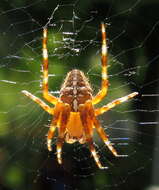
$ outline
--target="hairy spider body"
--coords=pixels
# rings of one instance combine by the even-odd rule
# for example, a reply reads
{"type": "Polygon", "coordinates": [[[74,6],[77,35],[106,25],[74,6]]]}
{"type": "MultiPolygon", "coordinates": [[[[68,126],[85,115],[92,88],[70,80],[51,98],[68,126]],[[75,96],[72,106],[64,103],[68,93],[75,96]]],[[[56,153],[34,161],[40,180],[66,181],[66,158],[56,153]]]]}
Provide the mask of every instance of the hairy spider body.
{"type": "Polygon", "coordinates": [[[66,79],[65,79],[60,91],[60,100],[65,103],[67,103],[70,105],[72,113],[73,112],[77,112],[80,104],[84,104],[87,100],[91,100],[92,98],[92,90],[88,81],[88,80],[82,71],[75,69],[74,69],[67,74],[66,79]]]}
{"type": "Polygon", "coordinates": [[[90,85],[87,79],[82,71],[75,69],[68,73],[60,91],[60,97],[58,98],[49,93],[48,88],[48,63],[47,40],[47,30],[48,29],[44,28],[43,33],[43,63],[42,67],[43,75],[43,81],[42,85],[43,93],[43,97],[49,102],[55,105],[53,108],[49,106],[39,98],[33,95],[29,92],[25,90],[21,92],[38,104],[46,111],[53,116],[47,136],[47,146],[49,151],[53,150],[52,149],[52,139],[54,135],[56,128],[58,129],[58,136],[56,145],[57,149],[57,160],[60,165],[62,162],[62,146],[64,142],[73,143],[77,141],[82,144],[83,143],[87,143],[89,147],[91,153],[98,167],[101,169],[108,168],[103,166],[100,162],[99,157],[95,149],[92,137],[93,137],[93,130],[95,129],[107,147],[112,152],[114,156],[128,156],[126,155],[119,155],[109,140],[108,137],[97,118],[98,115],[100,115],[118,105],[137,95],[139,93],[134,92],[123,97],[115,100],[100,108],[94,108],[93,104],[94,105],[98,103],[107,95],[108,85],[107,62],[107,52],[106,35],[105,26],[102,22],[101,26],[102,38],[102,55],[101,59],[102,65],[102,78],[101,89],[94,97],[92,94],[92,90],[90,85]]]}
{"type": "Polygon", "coordinates": [[[83,133],[83,127],[79,112],[79,107],[81,104],[85,104],[87,100],[92,100],[92,90],[88,81],[88,80],[82,71],[75,69],[68,73],[61,88],[60,93],[60,99],[61,101],[70,105],[70,114],[68,122],[66,126],[65,137],[65,141],[68,143],[73,143],[77,141],[78,141],[83,144],[86,141],[85,136],[83,133]]]}

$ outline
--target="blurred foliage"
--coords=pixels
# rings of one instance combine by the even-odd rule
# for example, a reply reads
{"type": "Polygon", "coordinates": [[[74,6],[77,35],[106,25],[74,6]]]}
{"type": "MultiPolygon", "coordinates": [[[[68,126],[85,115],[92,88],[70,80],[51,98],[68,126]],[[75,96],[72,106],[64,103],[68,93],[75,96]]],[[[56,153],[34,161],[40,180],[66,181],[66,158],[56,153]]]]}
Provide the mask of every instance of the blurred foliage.
{"type": "MultiPolygon", "coordinates": [[[[149,1],[145,0],[122,1],[118,0],[114,1],[102,0],[68,1],[49,0],[45,1],[41,0],[37,1],[14,0],[8,1],[2,0],[0,3],[0,21],[1,25],[0,34],[0,54],[1,58],[0,65],[0,98],[1,102],[0,113],[0,141],[2,146],[0,148],[0,163],[1,167],[0,176],[0,183],[8,188],[18,190],[35,189],[67,189],[68,186],[74,189],[88,189],[90,184],[90,189],[133,189],[131,190],[143,189],[150,184],[151,172],[151,163],[146,167],[143,173],[139,176],[131,174],[131,178],[127,178],[138,164],[137,162],[143,163],[152,157],[152,150],[143,150],[142,146],[135,147],[136,152],[141,152],[138,157],[131,157],[127,160],[122,161],[114,160],[110,153],[103,158],[101,158],[104,164],[110,163],[113,159],[115,167],[110,164],[110,171],[99,171],[96,167],[94,161],[88,159],[81,161],[82,167],[80,164],[75,167],[71,159],[77,156],[78,151],[72,153],[72,145],[66,145],[67,150],[70,154],[64,153],[64,169],[57,164],[55,153],[47,153],[44,134],[49,130],[43,126],[48,125],[51,118],[35,104],[21,94],[21,90],[25,89],[37,96],[41,98],[41,90],[40,86],[41,76],[41,52],[42,28],[47,22],[53,12],[58,5],[70,5],[70,7],[64,6],[60,6],[53,19],[57,27],[50,24],[48,28],[49,71],[50,75],[49,86],[53,94],[59,95],[60,86],[67,72],[74,68],[82,69],[88,76],[95,92],[99,90],[101,79],[100,53],[101,37],[99,26],[101,21],[109,23],[107,29],[109,48],[109,78],[110,82],[109,93],[107,97],[99,106],[101,106],[114,99],[134,91],[139,91],[141,96],[143,94],[155,93],[157,90],[156,83],[150,86],[145,84],[158,79],[158,54],[159,50],[158,43],[158,32],[159,4],[158,0],[149,1]],[[88,176],[80,169],[84,166],[89,167],[91,163],[90,173],[94,173],[93,177],[82,179],[77,176],[88,176]],[[68,39],[75,39],[75,43],[63,38],[63,31],[71,32],[75,35],[68,39]],[[112,185],[117,182],[112,177],[117,176],[123,183],[118,185],[118,188],[112,185]],[[68,22],[68,18],[73,18],[74,15],[74,26],[68,22]],[[76,49],[80,49],[79,53],[76,49]],[[129,164],[132,160],[133,164],[129,164]],[[121,162],[120,166],[116,167],[121,162]]],[[[126,103],[117,108],[117,112],[112,112],[102,118],[102,123],[111,124],[111,121],[120,118],[122,112],[132,109],[152,108],[157,105],[157,99],[153,98],[146,102],[142,97],[136,106],[132,103],[126,103]]],[[[156,114],[136,112],[134,113],[128,113],[121,118],[139,121],[156,121],[156,114]]],[[[151,137],[144,136],[137,140],[143,144],[154,144],[153,137],[155,129],[136,128],[137,133],[150,133],[151,137]]],[[[84,147],[82,152],[79,157],[85,157],[89,158],[88,150],[84,147]]],[[[135,146],[130,144],[124,151],[130,153],[135,146]]],[[[104,147],[101,152],[105,152],[104,147]]]]}

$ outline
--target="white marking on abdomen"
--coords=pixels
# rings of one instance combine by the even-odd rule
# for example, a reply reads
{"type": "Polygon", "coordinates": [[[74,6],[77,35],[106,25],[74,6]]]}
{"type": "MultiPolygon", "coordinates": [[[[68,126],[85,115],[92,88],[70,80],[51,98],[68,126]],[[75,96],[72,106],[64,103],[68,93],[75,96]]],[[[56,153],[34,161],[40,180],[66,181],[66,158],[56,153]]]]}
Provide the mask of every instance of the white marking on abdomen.
{"type": "Polygon", "coordinates": [[[73,107],[74,111],[77,111],[78,107],[78,103],[76,99],[74,99],[73,102],[73,107]]]}
{"type": "Polygon", "coordinates": [[[73,95],[76,96],[77,94],[77,88],[75,86],[73,89],[73,95]]]}

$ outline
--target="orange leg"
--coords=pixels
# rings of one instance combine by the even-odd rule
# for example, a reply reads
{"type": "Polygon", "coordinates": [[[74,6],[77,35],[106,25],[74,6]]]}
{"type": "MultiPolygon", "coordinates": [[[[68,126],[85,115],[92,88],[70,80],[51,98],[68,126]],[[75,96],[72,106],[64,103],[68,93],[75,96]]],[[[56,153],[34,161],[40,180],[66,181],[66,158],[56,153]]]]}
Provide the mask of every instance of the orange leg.
{"type": "Polygon", "coordinates": [[[102,40],[102,56],[101,54],[102,58],[101,56],[102,68],[102,80],[101,89],[95,97],[93,98],[92,103],[92,104],[96,104],[98,103],[106,96],[108,88],[108,81],[107,66],[107,58],[108,60],[107,54],[107,50],[106,35],[105,27],[104,23],[101,24],[102,40]]]}
{"type": "Polygon", "coordinates": [[[91,102],[87,102],[89,108],[88,111],[89,114],[91,119],[92,119],[93,123],[93,124],[95,127],[99,135],[104,142],[105,144],[113,154],[114,156],[119,157],[124,157],[128,155],[119,155],[115,149],[111,144],[111,143],[108,138],[105,132],[104,131],[104,130],[101,126],[99,122],[96,118],[94,114],[94,110],[92,105],[91,102]]]}
{"type": "Polygon", "coordinates": [[[57,103],[57,104],[54,110],[54,117],[51,123],[47,136],[47,146],[49,151],[52,151],[52,146],[51,148],[52,143],[52,139],[54,135],[55,130],[59,121],[60,115],[61,112],[63,108],[63,104],[61,103],[57,103]]]}
{"type": "Polygon", "coordinates": [[[94,117],[93,122],[96,129],[99,135],[104,142],[105,144],[113,154],[114,156],[119,157],[126,157],[129,155],[119,155],[115,149],[112,145],[107,136],[104,130],[100,125],[99,121],[94,117]]]}
{"type": "Polygon", "coordinates": [[[52,124],[51,122],[50,128],[47,135],[47,147],[49,151],[52,151],[52,146],[51,148],[52,143],[52,139],[54,135],[55,130],[57,126],[56,127],[57,123],[53,122],[52,124]]]}
{"type": "Polygon", "coordinates": [[[69,118],[70,112],[70,106],[67,104],[65,104],[63,110],[61,114],[61,118],[59,126],[59,133],[57,143],[57,159],[59,164],[62,164],[62,159],[61,155],[62,151],[62,147],[64,140],[64,139],[66,128],[67,123],[69,118]]]}
{"type": "Polygon", "coordinates": [[[51,108],[40,99],[28,92],[29,91],[23,90],[22,93],[24,94],[32,100],[38,104],[46,111],[50,114],[53,115],[54,113],[54,108],[51,108]]]}
{"type": "Polygon", "coordinates": [[[109,110],[117,105],[122,103],[126,101],[131,98],[136,97],[134,96],[138,95],[138,92],[134,92],[130,94],[121,98],[119,98],[115,100],[110,103],[109,103],[106,105],[100,108],[95,109],[95,116],[96,116],[100,115],[109,110]]]}
{"type": "Polygon", "coordinates": [[[47,30],[45,27],[43,30],[43,50],[42,48],[43,54],[43,64],[42,68],[43,76],[43,84],[42,82],[43,90],[43,95],[45,99],[53,104],[56,104],[58,100],[58,98],[57,98],[48,92],[48,58],[47,43],[47,30]]]}
{"type": "Polygon", "coordinates": [[[83,126],[83,128],[86,138],[86,142],[88,143],[90,151],[97,165],[100,169],[105,169],[108,167],[103,167],[99,159],[99,157],[95,149],[92,138],[92,131],[93,127],[91,119],[88,114],[88,109],[87,111],[86,103],[85,105],[81,105],[80,108],[80,115],[83,126]]]}

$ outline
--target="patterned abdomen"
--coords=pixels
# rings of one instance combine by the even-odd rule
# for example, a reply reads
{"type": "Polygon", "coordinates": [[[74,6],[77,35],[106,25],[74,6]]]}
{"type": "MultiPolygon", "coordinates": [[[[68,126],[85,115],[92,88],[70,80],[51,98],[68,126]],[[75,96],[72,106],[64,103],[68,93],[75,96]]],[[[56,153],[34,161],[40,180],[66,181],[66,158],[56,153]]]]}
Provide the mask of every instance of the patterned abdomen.
{"type": "Polygon", "coordinates": [[[64,102],[64,103],[68,103],[71,107],[71,111],[73,112],[77,112],[79,104],[84,104],[87,100],[91,100],[92,98],[92,90],[89,83],[87,78],[85,77],[84,73],[79,70],[75,69],[71,71],[67,74],[67,75],[60,91],[61,97],[60,95],[60,100],[64,102]]]}

